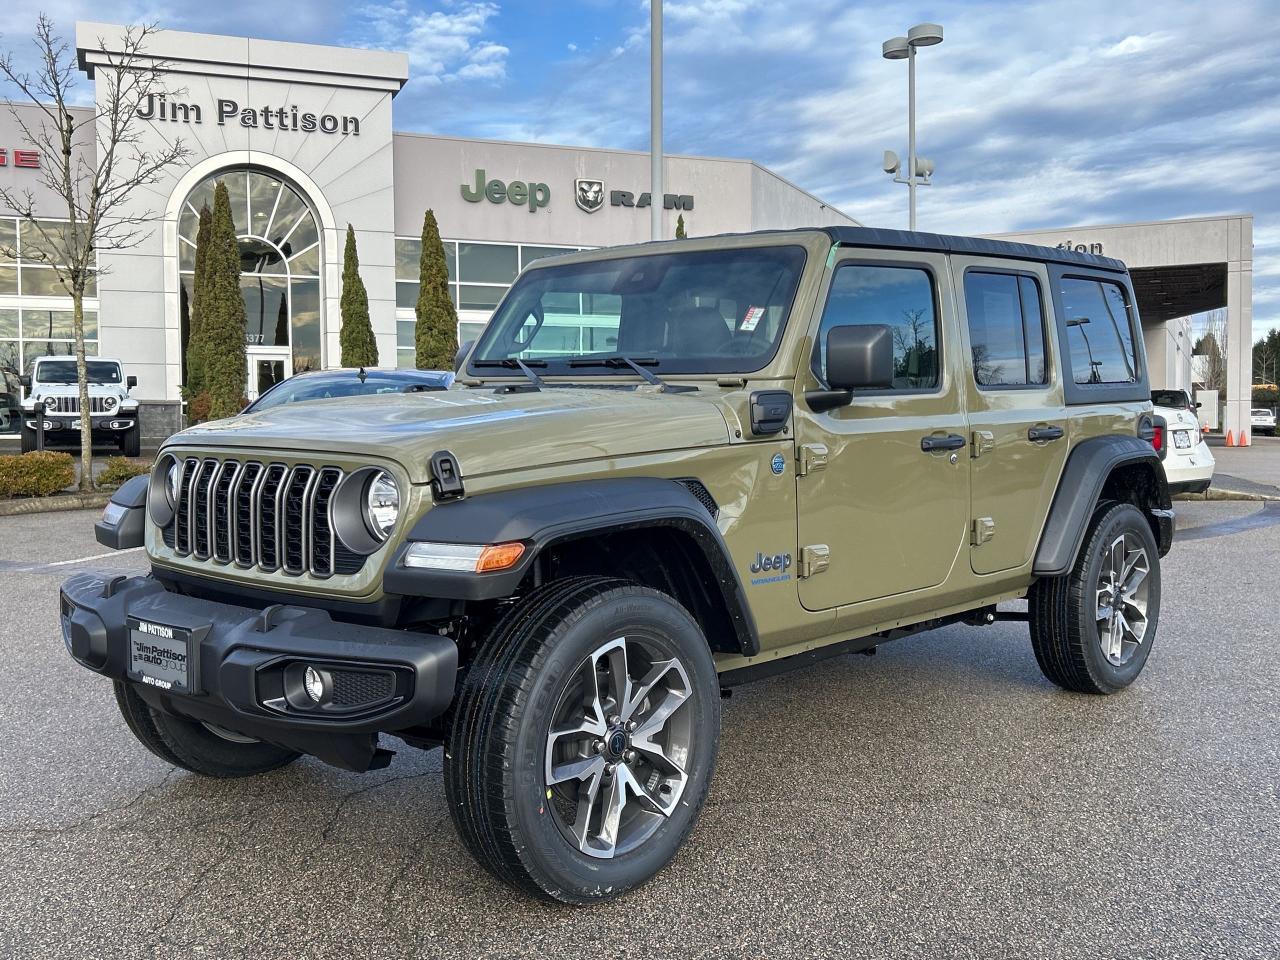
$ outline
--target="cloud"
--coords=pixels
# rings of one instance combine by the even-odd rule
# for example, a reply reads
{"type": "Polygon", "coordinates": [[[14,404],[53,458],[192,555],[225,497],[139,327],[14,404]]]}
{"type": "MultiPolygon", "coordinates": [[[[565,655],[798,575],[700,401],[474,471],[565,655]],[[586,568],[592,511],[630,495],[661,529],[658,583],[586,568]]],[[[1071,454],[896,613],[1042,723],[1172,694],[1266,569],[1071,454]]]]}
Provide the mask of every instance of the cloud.
{"type": "Polygon", "coordinates": [[[360,25],[350,40],[363,45],[403,51],[410,57],[410,85],[436,86],[461,81],[479,83],[498,83],[505,79],[509,47],[482,38],[500,12],[499,5],[491,2],[452,2],[437,10],[419,10],[407,0],[393,1],[367,6],[359,11],[360,25]]]}

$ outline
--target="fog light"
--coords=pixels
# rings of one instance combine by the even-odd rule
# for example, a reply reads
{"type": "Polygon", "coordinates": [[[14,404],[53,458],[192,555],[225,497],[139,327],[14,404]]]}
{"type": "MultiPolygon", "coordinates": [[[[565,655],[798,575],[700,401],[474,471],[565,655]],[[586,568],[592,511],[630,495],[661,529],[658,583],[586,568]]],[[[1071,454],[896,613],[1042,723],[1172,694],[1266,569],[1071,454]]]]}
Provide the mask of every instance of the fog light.
{"type": "Polygon", "coordinates": [[[323,700],[327,691],[327,685],[325,675],[309,665],[304,672],[304,688],[307,695],[314,703],[320,704],[323,700]]]}

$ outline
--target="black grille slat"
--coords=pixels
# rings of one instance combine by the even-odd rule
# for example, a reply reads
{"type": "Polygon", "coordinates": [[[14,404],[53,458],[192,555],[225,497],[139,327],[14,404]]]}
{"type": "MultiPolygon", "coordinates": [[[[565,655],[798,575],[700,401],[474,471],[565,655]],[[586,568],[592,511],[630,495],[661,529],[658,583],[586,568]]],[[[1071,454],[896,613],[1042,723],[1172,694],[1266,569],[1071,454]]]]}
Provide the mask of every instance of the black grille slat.
{"type": "Polygon", "coordinates": [[[256,552],[255,541],[256,532],[254,522],[254,487],[263,469],[261,463],[249,462],[244,465],[234,489],[235,559],[238,565],[248,567],[253,565],[256,552]]]}
{"type": "Polygon", "coordinates": [[[259,495],[259,565],[265,570],[274,570],[280,567],[278,527],[278,516],[281,499],[280,494],[288,469],[280,464],[274,464],[266,469],[266,474],[259,495]]]}
{"type": "Polygon", "coordinates": [[[249,568],[326,578],[335,574],[350,575],[362,570],[367,557],[348,550],[334,533],[331,516],[332,501],[346,474],[336,466],[293,465],[191,456],[182,460],[174,520],[162,532],[164,541],[177,555],[249,568]]]}

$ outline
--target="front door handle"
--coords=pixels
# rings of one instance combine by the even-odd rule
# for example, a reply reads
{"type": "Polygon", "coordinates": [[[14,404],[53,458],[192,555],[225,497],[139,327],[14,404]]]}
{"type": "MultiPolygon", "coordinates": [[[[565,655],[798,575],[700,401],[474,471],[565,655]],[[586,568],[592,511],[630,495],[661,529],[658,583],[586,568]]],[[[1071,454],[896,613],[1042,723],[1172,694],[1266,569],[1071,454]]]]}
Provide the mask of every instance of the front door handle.
{"type": "Polygon", "coordinates": [[[1064,436],[1064,431],[1061,426],[1053,425],[1040,425],[1029,428],[1028,433],[1028,439],[1033,442],[1050,441],[1059,439],[1064,436]]]}
{"type": "Polygon", "coordinates": [[[952,433],[945,436],[931,435],[923,437],[920,442],[922,451],[929,452],[952,450],[957,450],[965,446],[967,442],[964,436],[952,433]]]}

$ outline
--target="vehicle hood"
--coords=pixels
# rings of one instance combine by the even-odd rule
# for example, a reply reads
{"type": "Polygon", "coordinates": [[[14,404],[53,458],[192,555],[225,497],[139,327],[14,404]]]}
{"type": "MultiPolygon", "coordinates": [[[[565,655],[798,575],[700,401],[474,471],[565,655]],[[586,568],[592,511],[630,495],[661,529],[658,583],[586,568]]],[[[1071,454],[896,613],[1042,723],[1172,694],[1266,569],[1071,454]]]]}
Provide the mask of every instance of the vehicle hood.
{"type": "MultiPolygon", "coordinates": [[[[38,401],[58,397],[79,397],[79,387],[77,383],[63,384],[53,384],[35,383],[24,403],[30,405],[38,401]]],[[[104,384],[90,383],[89,388],[89,395],[98,397],[113,396],[123,400],[129,399],[128,394],[128,388],[123,384],[104,384]]]]}
{"type": "Polygon", "coordinates": [[[170,438],[170,444],[378,456],[401,463],[414,483],[428,482],[427,464],[432,453],[446,449],[456,455],[465,478],[520,469],[662,451],[727,444],[730,430],[712,391],[697,394],[657,393],[644,388],[549,388],[538,392],[499,394],[488,388],[342,398],[297,403],[194,426],[170,438]]]}

